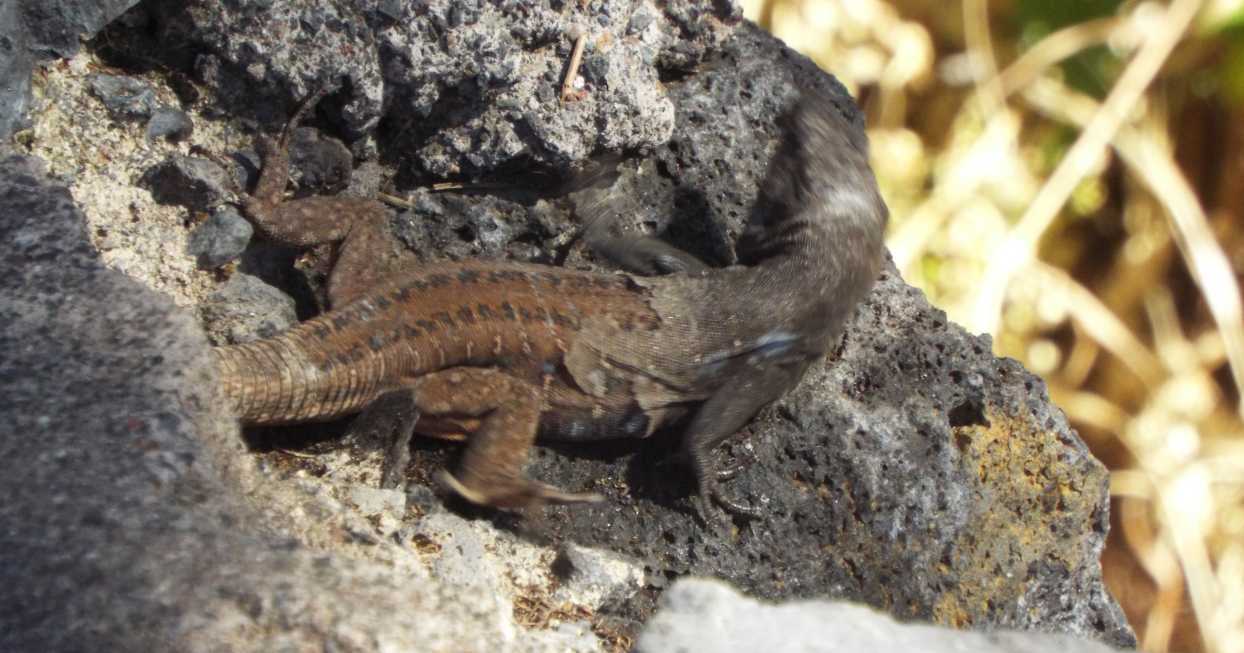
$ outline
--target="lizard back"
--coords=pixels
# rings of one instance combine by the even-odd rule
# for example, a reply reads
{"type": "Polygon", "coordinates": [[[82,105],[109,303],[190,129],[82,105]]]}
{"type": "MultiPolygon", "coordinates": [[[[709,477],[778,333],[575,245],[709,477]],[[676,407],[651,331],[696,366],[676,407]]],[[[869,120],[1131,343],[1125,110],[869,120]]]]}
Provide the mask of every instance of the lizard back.
{"type": "Polygon", "coordinates": [[[268,424],[330,419],[357,411],[404,380],[456,366],[497,367],[534,383],[558,371],[562,357],[587,319],[602,320],[626,332],[656,329],[658,319],[648,304],[647,292],[625,275],[592,273],[530,264],[466,261],[426,267],[395,277],[350,304],[300,324],[274,338],[213,349],[225,396],[243,423],[268,424]]]}

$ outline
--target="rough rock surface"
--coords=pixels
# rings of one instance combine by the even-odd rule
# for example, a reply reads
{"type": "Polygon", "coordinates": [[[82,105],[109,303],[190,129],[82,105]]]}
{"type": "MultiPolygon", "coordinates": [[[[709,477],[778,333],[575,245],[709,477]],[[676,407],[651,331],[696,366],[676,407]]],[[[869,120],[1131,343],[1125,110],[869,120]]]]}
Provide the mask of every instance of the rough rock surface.
{"type": "Polygon", "coordinates": [[[1068,636],[1019,632],[967,633],[925,625],[902,624],[879,612],[846,602],[808,601],[771,605],[749,599],[717,581],[690,578],[680,580],[662,595],[660,611],[648,622],[636,643],[635,653],[665,653],[677,651],[712,651],[716,653],[742,653],[762,650],[772,653],[794,653],[812,651],[868,651],[872,653],[1070,653],[1109,653],[1116,650],[1102,644],[1068,636]]]}
{"type": "Polygon", "coordinates": [[[661,3],[603,0],[572,11],[576,3],[529,1],[492,2],[451,0],[364,3],[334,0],[327,2],[265,2],[239,6],[222,2],[148,3],[155,11],[144,15],[163,41],[194,45],[177,54],[198,57],[182,64],[194,67],[197,78],[221,90],[219,98],[243,98],[243,110],[267,109],[256,118],[269,123],[284,121],[292,100],[302,99],[329,80],[344,79],[350,93],[336,109],[341,128],[351,140],[372,133],[384,117],[402,124],[387,127],[407,156],[412,153],[422,169],[439,176],[476,175],[507,166],[538,164],[565,167],[599,149],[615,150],[657,146],[668,138],[675,109],[663,90],[658,63],[666,70],[688,70],[723,39],[742,14],[735,3],[681,1],[661,3]],[[560,99],[561,80],[575,37],[586,37],[580,100],[565,104],[560,99]],[[248,95],[265,94],[270,101],[257,104],[248,95]]]}
{"type": "MultiPolygon", "coordinates": [[[[377,491],[375,459],[336,444],[344,422],[249,433],[258,454],[242,452],[225,417],[211,410],[201,334],[185,317],[96,262],[85,242],[101,250],[102,261],[187,305],[201,304],[233,272],[197,270],[183,243],[197,219],[186,207],[157,205],[138,184],[144,173],[196,147],[227,156],[250,146],[237,123],[271,129],[326,71],[351,79],[306,122],[347,141],[354,153],[398,165],[416,152],[414,169],[383,171],[374,159],[356,168],[350,188],[377,187],[386,176],[418,185],[458,171],[500,181],[502,187],[457,194],[414,192],[410,210],[393,216],[394,236],[427,256],[503,256],[593,266],[579,245],[563,252],[573,222],[557,192],[558,172],[597,149],[641,148],[621,179],[635,205],[626,226],[655,233],[715,264],[727,264],[776,136],[774,119],[803,85],[834,82],[750,25],[726,34],[734,7],[716,2],[707,14],[692,3],[639,4],[624,20],[615,3],[503,2],[425,5],[428,13],[404,17],[402,3],[377,2],[361,14],[338,2],[306,21],[308,4],[277,0],[263,17],[238,3],[188,3],[185,10],[136,8],[96,43],[119,66],[118,36],[177,39],[143,45],[198,81],[201,91],[173,93],[179,82],[146,73],[163,105],[181,101],[197,126],[190,142],[151,141],[140,124],[114,123],[87,87],[93,61],[80,56],[46,75],[32,145],[84,209],[86,226],[58,190],[15,159],[6,163],[3,214],[21,216],[0,246],[16,249],[0,263],[16,270],[3,280],[27,288],[0,301],[6,316],[32,316],[5,333],[5,396],[13,396],[12,432],[40,435],[3,441],[0,475],[14,499],[0,507],[4,586],[42,588],[43,595],[2,595],[0,632],[22,644],[73,648],[87,635],[138,649],[153,642],[242,648],[313,643],[355,651],[419,641],[423,649],[584,649],[623,645],[672,579],[687,574],[725,577],[750,594],[770,599],[832,597],[862,601],[899,617],[975,629],[1020,628],[1070,633],[1126,646],[1134,641],[1119,609],[1103,588],[1097,559],[1106,529],[1106,477],[1033,376],[954,325],[890,271],[858,313],[840,350],[720,454],[750,463],[725,490],[763,507],[764,516],[725,534],[705,529],[690,510],[691,479],[670,457],[678,434],[647,441],[539,448],[529,473],[569,489],[595,489],[610,499],[601,506],[547,509],[526,519],[450,503],[427,479],[459,450],[437,442],[418,442],[407,494],[377,491]],[[560,91],[559,74],[506,77],[500,51],[545,72],[569,52],[562,28],[587,24],[630,35],[602,40],[597,27],[584,67],[586,99],[564,105],[541,97],[560,91]],[[614,92],[632,95],[655,78],[671,119],[662,136],[641,127],[654,113],[610,123],[614,92]],[[643,71],[612,78],[605,47],[623,62],[642,62],[643,71]],[[272,50],[266,30],[291,37],[301,59],[272,50]],[[546,176],[511,175],[519,163],[536,163],[546,176]],[[456,55],[479,48],[466,73],[456,55]],[[357,48],[373,47],[377,74],[357,48]],[[506,103],[524,97],[525,114],[506,103]],[[412,107],[427,114],[411,127],[412,107]]],[[[286,271],[293,256],[255,238],[239,266],[295,296],[305,318],[307,278],[286,271]]],[[[257,314],[289,302],[257,286],[251,311],[204,311],[215,337],[236,341],[273,325],[257,314]]],[[[198,210],[228,197],[222,181],[198,210]]],[[[863,124],[840,86],[840,109],[863,124]]]]}
{"type": "Polygon", "coordinates": [[[0,141],[7,142],[11,134],[25,125],[30,99],[30,76],[34,62],[54,56],[70,56],[78,51],[80,37],[91,37],[106,24],[136,4],[138,0],[7,0],[0,4],[0,141]]]}

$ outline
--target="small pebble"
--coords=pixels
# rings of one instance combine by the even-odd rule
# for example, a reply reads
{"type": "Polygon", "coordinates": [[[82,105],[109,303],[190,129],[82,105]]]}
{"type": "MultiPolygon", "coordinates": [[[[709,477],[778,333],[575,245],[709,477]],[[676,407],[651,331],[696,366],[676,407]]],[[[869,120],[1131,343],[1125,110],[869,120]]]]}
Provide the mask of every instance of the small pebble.
{"type": "Polygon", "coordinates": [[[190,117],[184,112],[178,109],[167,107],[160,107],[153,112],[147,124],[146,134],[148,138],[153,140],[161,138],[166,138],[171,141],[178,141],[185,140],[193,134],[193,123],[190,117]]]}
{"type": "Polygon", "coordinates": [[[91,89],[115,118],[142,118],[150,116],[156,108],[156,98],[152,87],[143,80],[132,77],[101,74],[95,74],[90,77],[91,89]]]}
{"type": "Polygon", "coordinates": [[[254,276],[240,272],[235,274],[199,307],[208,337],[215,344],[237,344],[275,336],[297,323],[295,301],[285,293],[254,276]]]}
{"type": "Polygon", "coordinates": [[[176,155],[148,170],[139,181],[141,185],[150,190],[155,200],[159,203],[181,205],[197,211],[207,211],[224,202],[229,194],[227,189],[231,187],[228,175],[218,164],[206,159],[176,155]]]}
{"type": "Polygon", "coordinates": [[[196,257],[199,267],[207,269],[218,268],[239,257],[250,241],[253,234],[253,226],[231,207],[226,207],[215,212],[209,219],[198,225],[190,235],[187,250],[189,254],[196,257]]]}

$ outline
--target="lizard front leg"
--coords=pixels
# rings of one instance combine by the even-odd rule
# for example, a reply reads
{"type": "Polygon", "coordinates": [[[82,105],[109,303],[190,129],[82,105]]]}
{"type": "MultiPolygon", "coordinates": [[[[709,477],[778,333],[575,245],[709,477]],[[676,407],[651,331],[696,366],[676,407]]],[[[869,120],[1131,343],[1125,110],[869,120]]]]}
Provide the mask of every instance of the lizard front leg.
{"type": "Polygon", "coordinates": [[[615,235],[607,229],[593,226],[588,229],[584,236],[585,242],[592,252],[628,272],[646,276],[655,276],[678,273],[698,274],[711,268],[693,255],[653,236],[641,235],[615,235]]]}
{"type": "Polygon", "coordinates": [[[634,210],[634,201],[616,187],[620,158],[610,157],[599,162],[596,167],[585,172],[572,182],[569,194],[576,214],[583,224],[582,238],[589,249],[596,255],[629,272],[647,276],[681,273],[698,274],[710,268],[693,255],[653,236],[617,233],[617,216],[624,211],[634,210]]]}
{"type": "Polygon", "coordinates": [[[410,383],[419,412],[432,418],[479,418],[479,428],[472,434],[458,474],[441,473],[442,482],[466,499],[477,504],[501,508],[521,508],[546,503],[571,503],[601,501],[602,497],[593,493],[571,493],[525,478],[523,471],[536,436],[542,403],[541,391],[538,386],[495,369],[477,368],[455,368],[418,377],[410,383]]]}
{"type": "Polygon", "coordinates": [[[364,198],[317,196],[285,201],[284,195],[289,173],[289,149],[292,132],[299,118],[315,101],[315,95],[291,119],[277,141],[262,135],[255,140],[263,163],[255,191],[243,201],[243,211],[261,233],[282,244],[295,247],[309,247],[326,243],[341,244],[328,283],[329,304],[334,307],[343,306],[364,293],[395,271],[412,256],[401,248],[389,231],[389,211],[381,202],[364,198]]]}

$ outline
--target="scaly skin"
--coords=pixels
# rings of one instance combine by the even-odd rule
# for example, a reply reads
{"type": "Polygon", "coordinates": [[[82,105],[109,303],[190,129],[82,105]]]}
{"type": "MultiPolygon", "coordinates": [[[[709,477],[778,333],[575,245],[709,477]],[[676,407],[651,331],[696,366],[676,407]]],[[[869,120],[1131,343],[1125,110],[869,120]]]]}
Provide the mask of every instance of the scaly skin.
{"type": "MultiPolygon", "coordinates": [[[[735,512],[748,511],[719,497],[710,452],[764,406],[796,385],[806,369],[840,337],[845,322],[876,281],[883,257],[882,232],[888,215],[867,164],[867,143],[833,104],[832,94],[812,88],[789,115],[748,228],[738,246],[740,265],[715,270],[652,238],[617,238],[589,226],[597,250],[637,273],[676,272],[660,277],[582,272],[546,266],[476,261],[428,265],[378,283],[399,258],[385,253],[379,235],[385,209],[374,202],[325,197],[281,203],[287,172],[287,132],[279,146],[265,146],[265,166],[255,195],[246,204],[247,214],[263,232],[289,243],[343,241],[329,287],[333,310],[270,340],[215,349],[224,395],[244,423],[257,424],[327,419],[385,404],[378,399],[400,396],[416,409],[405,431],[471,440],[458,475],[444,475],[445,483],[474,503],[518,508],[542,502],[593,500],[595,495],[568,493],[524,478],[522,470],[537,432],[548,438],[574,440],[648,436],[665,422],[691,415],[683,446],[699,481],[702,511],[713,497],[735,512]]],[[[607,213],[610,199],[589,193],[586,213],[607,213]]],[[[408,432],[391,453],[401,457],[410,437],[408,432]]]]}
{"type": "Polygon", "coordinates": [[[587,316],[606,316],[636,328],[655,324],[657,318],[643,297],[644,291],[621,275],[588,273],[535,265],[468,261],[442,264],[391,279],[350,304],[303,323],[272,339],[214,349],[225,392],[236,415],[247,424],[273,424],[329,419],[359,411],[380,396],[403,386],[408,380],[453,367],[497,367],[530,383],[543,383],[546,376],[557,382],[556,374],[547,375],[544,368],[564,355],[587,316]]]}

